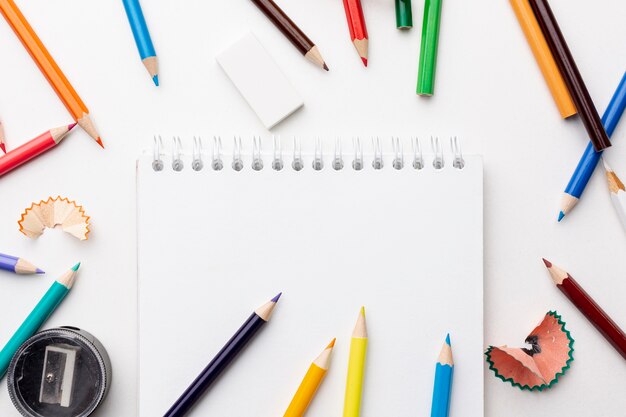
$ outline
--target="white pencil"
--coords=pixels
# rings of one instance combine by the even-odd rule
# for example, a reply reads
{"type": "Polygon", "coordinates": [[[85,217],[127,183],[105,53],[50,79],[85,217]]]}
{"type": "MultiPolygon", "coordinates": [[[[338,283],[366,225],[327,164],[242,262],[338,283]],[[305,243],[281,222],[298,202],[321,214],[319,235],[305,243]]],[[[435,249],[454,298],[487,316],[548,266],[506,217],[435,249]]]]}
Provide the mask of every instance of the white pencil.
{"type": "Polygon", "coordinates": [[[625,230],[626,230],[626,188],[615,172],[609,166],[604,158],[602,158],[608,182],[608,185],[612,201],[619,218],[625,230]]]}

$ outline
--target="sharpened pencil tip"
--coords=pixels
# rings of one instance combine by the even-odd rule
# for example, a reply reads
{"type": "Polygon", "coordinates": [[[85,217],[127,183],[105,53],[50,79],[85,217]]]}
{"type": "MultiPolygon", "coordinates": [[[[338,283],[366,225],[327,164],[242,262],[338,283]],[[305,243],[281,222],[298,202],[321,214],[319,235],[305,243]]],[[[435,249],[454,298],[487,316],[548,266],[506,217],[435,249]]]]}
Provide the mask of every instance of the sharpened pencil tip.
{"type": "Polygon", "coordinates": [[[68,131],[70,131],[78,124],[76,121],[75,123],[68,125],[68,131]]]}
{"type": "Polygon", "coordinates": [[[5,154],[6,154],[6,145],[4,143],[0,143],[0,147],[5,154]]]}
{"type": "Polygon", "coordinates": [[[565,213],[562,211],[560,211],[558,217],[558,222],[561,222],[564,217],[565,217],[565,213]]]}
{"type": "Polygon", "coordinates": [[[156,87],[157,86],[158,88],[159,84],[159,80],[158,75],[154,75],[152,79],[156,87]]]}
{"type": "Polygon", "coordinates": [[[42,270],[38,268],[36,270],[36,274],[45,274],[45,271],[42,270]]]}
{"type": "Polygon", "coordinates": [[[334,338],[329,344],[326,348],[326,349],[333,348],[335,346],[336,338],[334,338]]]}
{"type": "Polygon", "coordinates": [[[100,137],[99,136],[96,140],[96,141],[104,150],[104,146],[102,141],[100,137]]]}
{"type": "Polygon", "coordinates": [[[552,263],[544,258],[542,258],[542,259],[544,263],[547,268],[551,268],[552,267],[552,263]]]}
{"type": "Polygon", "coordinates": [[[329,71],[329,68],[326,63],[324,63],[323,68],[324,70],[329,71]]]}
{"type": "Polygon", "coordinates": [[[363,57],[361,58],[364,65],[366,68],[368,65],[368,59],[363,57]]]}
{"type": "Polygon", "coordinates": [[[363,305],[360,310],[360,315],[365,316],[365,308],[363,305]]]}
{"type": "Polygon", "coordinates": [[[280,293],[276,295],[273,299],[270,300],[275,303],[278,302],[278,301],[282,295],[282,292],[280,292],[280,293]]]}
{"type": "Polygon", "coordinates": [[[451,346],[450,336],[449,332],[446,337],[445,343],[449,346],[451,346]]]}
{"type": "Polygon", "coordinates": [[[76,272],[79,268],[81,264],[79,261],[76,265],[71,268],[72,270],[76,272]]]}

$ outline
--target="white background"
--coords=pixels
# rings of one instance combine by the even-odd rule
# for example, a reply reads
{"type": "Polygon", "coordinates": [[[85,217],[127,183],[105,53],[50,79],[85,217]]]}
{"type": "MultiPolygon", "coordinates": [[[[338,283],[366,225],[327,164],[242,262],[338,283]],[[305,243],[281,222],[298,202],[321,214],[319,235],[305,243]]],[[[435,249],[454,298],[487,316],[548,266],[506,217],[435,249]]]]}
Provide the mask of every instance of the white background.
{"type": "MultiPolygon", "coordinates": [[[[332,71],[328,74],[310,65],[247,0],[223,2],[194,0],[184,2],[144,1],[144,9],[161,63],[161,86],[156,90],[140,62],[121,2],[62,0],[31,0],[18,3],[88,106],[107,148],[104,152],[82,131],[75,132],[57,149],[0,181],[0,245],[2,251],[23,256],[49,271],[47,277],[0,276],[0,340],[6,340],[53,279],[78,260],[83,261],[78,285],[46,325],[71,324],[92,331],[107,347],[115,366],[115,381],[100,416],[135,416],[136,379],[135,160],[139,150],[148,147],[154,133],[184,137],[238,134],[249,140],[252,134],[269,135],[234,90],[212,57],[249,29],[254,31],[306,100],[305,108],[273,130],[285,137],[298,133],[306,142],[319,135],[330,143],[334,136],[454,136],[462,137],[465,152],[485,155],[485,344],[519,345],[547,310],[558,309],[576,338],[574,367],[553,390],[542,393],[521,392],[497,380],[486,370],[486,414],[491,417],[543,415],[622,416],[626,405],[622,387],[626,372],[625,362],[552,285],[539,258],[543,256],[568,269],[620,324],[626,326],[625,292],[626,240],[612,208],[602,175],[594,176],[581,204],[560,226],[555,223],[560,195],[588,140],[580,120],[561,121],[508,2],[448,0],[444,6],[436,96],[430,100],[414,96],[423,4],[414,0],[414,29],[407,33],[396,32],[393,1],[367,0],[364,5],[371,41],[370,68],[364,70],[348,37],[343,8],[339,0],[309,2],[282,0],[282,5],[318,45],[332,71]],[[32,201],[60,193],[81,202],[92,217],[92,238],[81,243],[55,229],[36,241],[28,240],[16,230],[20,212],[32,201]]],[[[552,0],[552,5],[600,113],[604,110],[626,67],[624,4],[614,1],[552,0]]],[[[72,121],[8,26],[0,23],[0,116],[5,124],[9,149],[51,128],[72,121]]],[[[626,177],[626,128],[620,126],[609,160],[626,177]]],[[[0,389],[0,415],[15,415],[2,382],[0,389]]]]}

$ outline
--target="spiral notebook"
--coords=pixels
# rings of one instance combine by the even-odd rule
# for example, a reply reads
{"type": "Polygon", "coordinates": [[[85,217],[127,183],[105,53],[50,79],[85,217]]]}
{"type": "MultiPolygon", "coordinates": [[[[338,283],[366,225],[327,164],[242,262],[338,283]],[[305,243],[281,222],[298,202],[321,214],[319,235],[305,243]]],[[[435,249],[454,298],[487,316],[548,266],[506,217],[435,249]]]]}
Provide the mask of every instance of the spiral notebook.
{"type": "Polygon", "coordinates": [[[283,295],[270,321],[193,409],[191,416],[249,417],[282,416],[310,364],[332,338],[337,337],[331,367],[306,416],[311,417],[340,416],[342,412],[350,338],[360,307],[365,305],[369,338],[361,417],[409,417],[429,415],[436,359],[446,336],[450,332],[455,365],[451,415],[457,417],[483,416],[483,202],[482,159],[434,141],[434,153],[424,153],[410,141],[344,141],[323,149],[320,142],[263,141],[257,139],[245,141],[176,141],[165,146],[159,141],[138,160],[139,385],[140,417],[163,415],[257,306],[283,291],[283,295]]]}

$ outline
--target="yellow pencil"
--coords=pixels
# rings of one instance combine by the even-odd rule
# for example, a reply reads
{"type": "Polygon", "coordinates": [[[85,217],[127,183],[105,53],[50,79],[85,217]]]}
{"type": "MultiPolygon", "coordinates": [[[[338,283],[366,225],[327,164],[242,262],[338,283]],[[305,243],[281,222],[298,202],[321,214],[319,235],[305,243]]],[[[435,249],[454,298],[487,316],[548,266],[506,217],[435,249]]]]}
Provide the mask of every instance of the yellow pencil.
{"type": "Polygon", "coordinates": [[[366,354],[368,342],[364,307],[361,307],[360,313],[352,335],[345,396],[343,417],[359,417],[360,413],[366,354]]]}
{"type": "Polygon", "coordinates": [[[330,360],[332,351],[335,344],[335,338],[313,362],[309,368],[283,417],[302,417],[305,413],[322,381],[330,365],[330,360]]]}

